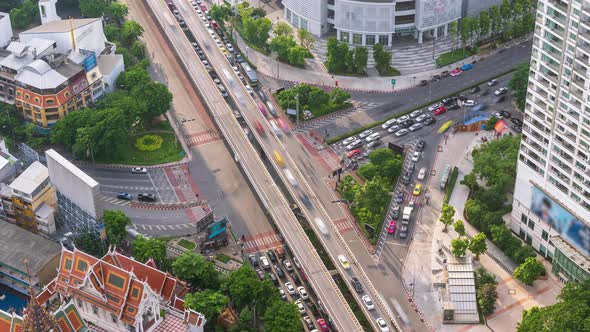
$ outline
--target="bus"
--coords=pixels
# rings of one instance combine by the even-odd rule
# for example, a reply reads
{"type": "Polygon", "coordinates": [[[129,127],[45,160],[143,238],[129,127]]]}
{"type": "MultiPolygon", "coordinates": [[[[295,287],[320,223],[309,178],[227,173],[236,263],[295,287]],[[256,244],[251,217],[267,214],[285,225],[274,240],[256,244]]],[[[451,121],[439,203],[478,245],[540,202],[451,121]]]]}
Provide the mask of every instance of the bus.
{"type": "Polygon", "coordinates": [[[278,151],[274,150],[273,155],[274,153],[274,158],[276,162],[280,167],[284,167],[285,164],[283,159],[281,155],[278,151]]]}
{"type": "Polygon", "coordinates": [[[258,81],[256,73],[250,66],[247,62],[241,62],[240,64],[240,68],[241,68],[246,78],[251,86],[253,87],[257,85],[258,81]]]}

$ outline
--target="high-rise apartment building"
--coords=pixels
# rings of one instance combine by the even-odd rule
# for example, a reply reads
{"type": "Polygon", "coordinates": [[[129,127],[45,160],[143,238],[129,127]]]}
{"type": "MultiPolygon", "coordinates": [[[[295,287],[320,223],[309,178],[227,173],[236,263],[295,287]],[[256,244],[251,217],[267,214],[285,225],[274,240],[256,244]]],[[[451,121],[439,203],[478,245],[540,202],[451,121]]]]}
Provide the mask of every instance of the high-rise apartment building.
{"type": "Polygon", "coordinates": [[[553,261],[553,271],[562,281],[579,281],[590,277],[590,73],[590,1],[539,0],[538,4],[524,120],[523,134],[518,163],[516,184],[511,222],[511,229],[544,256],[553,261]]]}

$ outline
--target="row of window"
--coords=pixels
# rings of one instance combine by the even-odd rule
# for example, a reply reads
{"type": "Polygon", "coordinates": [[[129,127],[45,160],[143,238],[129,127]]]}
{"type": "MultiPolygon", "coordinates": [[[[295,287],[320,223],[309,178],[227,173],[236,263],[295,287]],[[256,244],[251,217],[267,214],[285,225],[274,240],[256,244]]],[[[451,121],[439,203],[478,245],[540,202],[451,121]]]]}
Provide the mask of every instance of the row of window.
{"type": "Polygon", "coordinates": [[[346,32],[340,31],[340,40],[350,44],[351,38],[350,40],[352,34],[352,44],[358,45],[362,45],[372,46],[378,43],[389,47],[389,35],[373,35],[369,34],[365,35],[365,41],[363,45],[363,35],[364,34],[346,32]]]}

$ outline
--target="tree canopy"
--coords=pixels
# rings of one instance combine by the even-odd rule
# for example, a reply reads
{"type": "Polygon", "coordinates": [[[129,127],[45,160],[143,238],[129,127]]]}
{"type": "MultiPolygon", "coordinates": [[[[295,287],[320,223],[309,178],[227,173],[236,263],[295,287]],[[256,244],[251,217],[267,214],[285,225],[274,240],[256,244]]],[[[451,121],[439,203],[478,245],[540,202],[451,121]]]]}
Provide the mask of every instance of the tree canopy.
{"type": "Polygon", "coordinates": [[[135,259],[142,262],[146,262],[151,257],[160,269],[164,268],[166,257],[166,245],[164,241],[157,239],[149,239],[145,237],[140,235],[132,243],[133,255],[135,259]]]}
{"type": "Polygon", "coordinates": [[[264,323],[265,331],[274,332],[297,332],[302,331],[302,327],[299,313],[296,304],[282,301],[274,301],[265,312],[264,317],[264,323]]]}
{"type": "Polygon", "coordinates": [[[508,86],[514,93],[515,98],[518,108],[523,112],[525,107],[526,96],[528,85],[530,64],[526,63],[527,64],[521,64],[514,73],[511,79],[508,84],[508,86]]]}
{"type": "Polygon", "coordinates": [[[105,225],[105,229],[107,241],[111,244],[120,245],[123,239],[127,236],[127,232],[126,227],[131,225],[132,223],[129,217],[125,215],[122,211],[118,210],[115,211],[111,210],[105,210],[103,214],[103,221],[105,225]]]}
{"type": "Polygon", "coordinates": [[[454,256],[461,257],[465,256],[469,244],[468,240],[457,238],[458,239],[453,239],[451,242],[451,251],[454,256]]]}
{"type": "Polygon", "coordinates": [[[36,2],[32,0],[24,0],[19,6],[11,9],[10,11],[10,15],[12,26],[17,29],[23,29],[28,27],[34,21],[40,21],[39,10],[36,2]]]}
{"type": "Polygon", "coordinates": [[[203,257],[203,256],[193,252],[186,252],[179,256],[178,256],[172,264],[172,269],[175,275],[183,280],[187,281],[193,289],[197,289],[201,290],[208,289],[218,289],[220,282],[218,272],[214,269],[214,264],[203,257]]]}
{"type": "Polygon", "coordinates": [[[468,250],[469,249],[476,256],[475,259],[477,260],[481,254],[485,253],[487,250],[486,235],[483,233],[479,233],[473,237],[469,242],[468,250]]]}
{"type": "Polygon", "coordinates": [[[527,285],[532,285],[535,280],[546,273],[545,267],[534,257],[530,257],[525,259],[524,263],[520,265],[514,270],[513,275],[516,279],[522,282],[527,285]]]}
{"type": "Polygon", "coordinates": [[[472,155],[474,167],[473,172],[486,180],[486,185],[490,187],[497,186],[502,189],[512,187],[514,183],[516,175],[516,165],[521,136],[506,136],[501,139],[489,141],[473,151],[472,155]]]}
{"type": "Polygon", "coordinates": [[[82,16],[88,18],[94,18],[103,16],[112,2],[112,0],[79,0],[79,6],[82,16]]]}
{"type": "Polygon", "coordinates": [[[281,301],[277,290],[272,283],[267,279],[260,281],[255,271],[250,266],[245,264],[238,269],[231,272],[221,285],[224,293],[228,295],[237,309],[239,310],[251,305],[255,302],[257,310],[264,313],[266,309],[273,301],[281,301]]]}
{"type": "Polygon", "coordinates": [[[454,223],[454,219],[455,211],[454,207],[448,204],[444,203],[442,207],[440,219],[438,220],[445,225],[444,232],[446,232],[448,226],[453,224],[454,223]]]}
{"type": "Polygon", "coordinates": [[[212,322],[216,322],[220,315],[227,306],[229,302],[229,298],[220,292],[208,289],[200,292],[192,293],[187,294],[185,298],[185,306],[204,314],[208,321],[212,322]]]}

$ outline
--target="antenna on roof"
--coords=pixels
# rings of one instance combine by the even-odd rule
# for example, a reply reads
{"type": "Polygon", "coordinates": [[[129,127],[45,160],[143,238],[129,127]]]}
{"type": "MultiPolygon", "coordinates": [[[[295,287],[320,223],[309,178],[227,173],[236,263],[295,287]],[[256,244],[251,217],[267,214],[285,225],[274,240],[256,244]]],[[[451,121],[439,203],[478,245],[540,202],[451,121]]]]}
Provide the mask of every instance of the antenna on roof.
{"type": "Polygon", "coordinates": [[[69,20],[70,28],[70,35],[72,42],[73,50],[76,51],[77,51],[75,38],[73,24],[73,20],[70,16],[69,20]]]}

